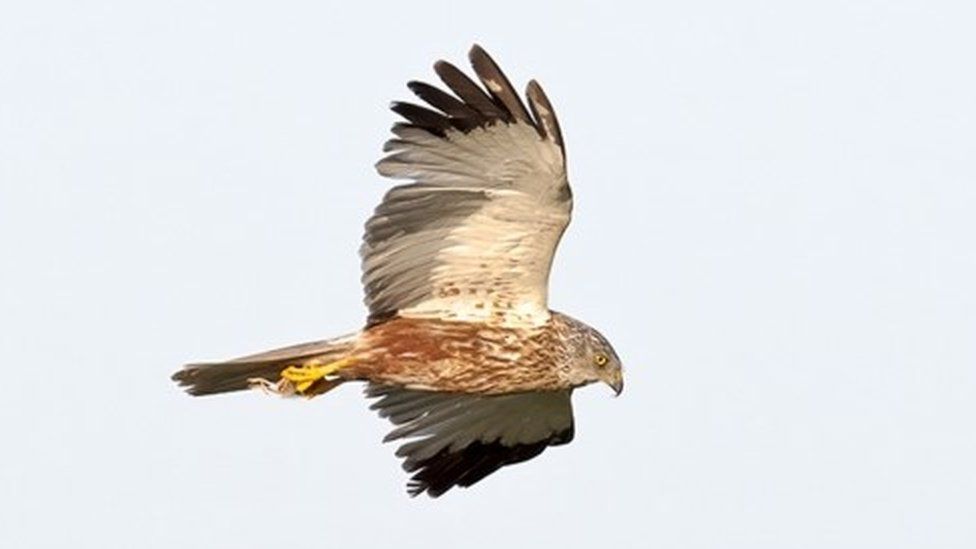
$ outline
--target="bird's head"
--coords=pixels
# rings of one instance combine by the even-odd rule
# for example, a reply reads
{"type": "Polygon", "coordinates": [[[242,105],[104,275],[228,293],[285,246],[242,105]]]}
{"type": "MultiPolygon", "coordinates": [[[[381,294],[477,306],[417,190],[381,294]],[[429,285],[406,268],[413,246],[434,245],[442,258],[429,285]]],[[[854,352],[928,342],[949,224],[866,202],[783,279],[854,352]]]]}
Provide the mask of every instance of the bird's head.
{"type": "Polygon", "coordinates": [[[587,327],[576,340],[574,347],[573,358],[569,367],[571,379],[574,385],[580,385],[596,382],[604,382],[614,390],[617,396],[621,393],[624,387],[623,372],[621,361],[614,349],[604,336],[594,329],[587,327]]]}

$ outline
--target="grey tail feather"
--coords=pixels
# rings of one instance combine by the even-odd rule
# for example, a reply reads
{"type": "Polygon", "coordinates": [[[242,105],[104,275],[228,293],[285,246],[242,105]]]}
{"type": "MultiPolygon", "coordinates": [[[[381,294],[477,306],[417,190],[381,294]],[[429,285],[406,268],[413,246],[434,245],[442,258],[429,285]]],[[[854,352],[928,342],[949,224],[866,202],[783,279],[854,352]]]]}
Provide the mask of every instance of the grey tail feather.
{"type": "MultiPolygon", "coordinates": [[[[300,344],[248,356],[225,362],[201,363],[188,364],[172,375],[172,380],[176,382],[190,394],[196,396],[216,394],[250,389],[253,385],[252,380],[262,379],[274,384],[281,380],[281,371],[289,366],[298,365],[311,358],[318,358],[329,361],[339,359],[351,350],[353,338],[346,337],[300,344]]],[[[326,390],[335,384],[324,383],[320,388],[326,390]]]]}
{"type": "Polygon", "coordinates": [[[237,362],[189,364],[171,377],[190,394],[196,396],[209,395],[244,390],[252,387],[251,379],[262,378],[274,383],[280,380],[280,372],[287,366],[281,361],[258,361],[254,362],[237,362]]]}

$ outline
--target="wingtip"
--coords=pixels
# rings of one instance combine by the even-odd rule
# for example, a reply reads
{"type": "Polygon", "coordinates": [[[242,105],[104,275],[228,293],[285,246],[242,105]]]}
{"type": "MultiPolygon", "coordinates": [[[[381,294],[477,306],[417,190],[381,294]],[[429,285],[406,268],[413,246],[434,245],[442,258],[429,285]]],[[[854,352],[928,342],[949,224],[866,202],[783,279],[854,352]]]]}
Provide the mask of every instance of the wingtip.
{"type": "Polygon", "coordinates": [[[433,67],[436,74],[441,75],[442,71],[454,69],[455,67],[449,62],[445,60],[441,59],[434,62],[433,67]]]}
{"type": "Polygon", "coordinates": [[[487,52],[481,45],[477,43],[473,43],[468,52],[468,57],[473,61],[476,57],[481,56],[488,56],[487,52]]]}

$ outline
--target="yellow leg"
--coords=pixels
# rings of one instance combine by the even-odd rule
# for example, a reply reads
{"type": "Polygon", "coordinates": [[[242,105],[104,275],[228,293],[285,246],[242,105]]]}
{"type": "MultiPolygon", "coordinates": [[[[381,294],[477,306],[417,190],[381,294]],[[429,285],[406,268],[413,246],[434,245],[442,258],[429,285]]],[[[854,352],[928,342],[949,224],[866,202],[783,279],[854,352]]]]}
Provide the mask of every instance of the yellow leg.
{"type": "Polygon", "coordinates": [[[302,394],[317,381],[324,378],[353,363],[353,359],[349,358],[344,358],[333,362],[325,363],[314,359],[304,363],[299,366],[289,366],[281,372],[281,378],[292,384],[297,393],[302,394]]]}

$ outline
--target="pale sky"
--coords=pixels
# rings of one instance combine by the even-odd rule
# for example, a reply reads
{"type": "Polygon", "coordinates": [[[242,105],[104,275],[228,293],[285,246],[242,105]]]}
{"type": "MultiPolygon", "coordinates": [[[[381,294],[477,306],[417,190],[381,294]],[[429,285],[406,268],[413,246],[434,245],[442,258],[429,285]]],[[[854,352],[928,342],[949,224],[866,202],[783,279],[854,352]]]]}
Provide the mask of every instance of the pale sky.
{"type": "Polygon", "coordinates": [[[410,2],[392,4],[300,2],[9,2],[0,7],[0,353],[6,379],[0,386],[0,546],[7,548],[525,547],[966,548],[976,546],[976,337],[976,137],[975,9],[969,2],[556,2],[410,2]],[[394,117],[388,101],[408,98],[407,79],[435,79],[430,66],[438,57],[461,63],[475,40],[489,50],[519,89],[533,76],[543,83],[562,122],[577,206],[552,271],[551,306],[593,324],[612,340],[627,369],[627,389],[619,399],[601,385],[576,392],[576,441],[436,500],[407,498],[394,446],[379,443],[389,426],[373,414],[354,385],[309,402],[246,393],[194,400],[175,388],[168,376],[184,362],[228,357],[357,330],[364,319],[357,252],[363,222],[389,184],[372,170],[394,117]]]}

